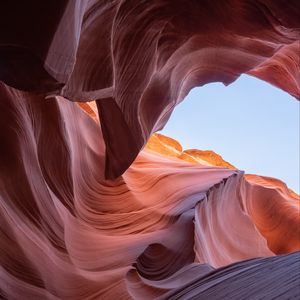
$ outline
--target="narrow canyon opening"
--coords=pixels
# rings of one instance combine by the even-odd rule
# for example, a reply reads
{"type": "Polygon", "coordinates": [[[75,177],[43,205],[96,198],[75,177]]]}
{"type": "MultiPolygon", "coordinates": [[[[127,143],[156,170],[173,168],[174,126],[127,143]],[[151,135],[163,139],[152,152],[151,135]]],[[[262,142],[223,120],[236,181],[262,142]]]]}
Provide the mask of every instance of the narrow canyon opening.
{"type": "Polygon", "coordinates": [[[192,89],[183,102],[178,105],[161,133],[180,141],[184,149],[191,149],[212,150],[221,155],[224,159],[245,172],[278,178],[284,181],[295,192],[299,193],[299,146],[300,126],[299,122],[300,110],[299,102],[287,93],[265,82],[250,76],[244,75],[227,87],[220,83],[213,83],[192,89]]]}

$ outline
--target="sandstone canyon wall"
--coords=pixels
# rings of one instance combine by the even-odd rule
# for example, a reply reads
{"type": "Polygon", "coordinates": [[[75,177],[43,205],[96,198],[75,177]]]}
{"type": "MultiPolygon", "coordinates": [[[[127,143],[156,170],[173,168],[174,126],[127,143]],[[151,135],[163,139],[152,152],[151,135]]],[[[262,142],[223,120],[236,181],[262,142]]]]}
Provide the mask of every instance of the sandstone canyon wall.
{"type": "Polygon", "coordinates": [[[279,180],[256,175],[246,175],[214,152],[191,149],[183,150],[179,142],[155,133],[166,123],[175,106],[181,101],[192,87],[215,81],[230,84],[244,72],[269,82],[299,99],[299,49],[300,7],[298,1],[237,0],[221,1],[94,1],[3,1],[0,5],[0,222],[0,298],[9,299],[295,299],[299,296],[300,265],[300,198],[279,180]]]}

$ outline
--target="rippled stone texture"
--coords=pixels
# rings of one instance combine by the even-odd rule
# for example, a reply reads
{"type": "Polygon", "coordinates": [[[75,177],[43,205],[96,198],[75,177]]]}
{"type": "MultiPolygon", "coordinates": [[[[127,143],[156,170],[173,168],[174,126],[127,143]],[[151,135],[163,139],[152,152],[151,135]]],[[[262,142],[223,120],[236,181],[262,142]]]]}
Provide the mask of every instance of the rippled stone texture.
{"type": "Polygon", "coordinates": [[[101,124],[106,145],[106,178],[116,178],[128,168],[145,144],[152,133],[162,128],[167,121],[175,106],[182,101],[192,87],[218,81],[228,85],[238,78],[240,74],[245,73],[258,77],[279,87],[299,99],[300,95],[299,65],[300,5],[298,0],[283,1],[279,0],[229,0],[151,1],[129,0],[125,1],[71,0],[41,2],[36,0],[18,1],[1,1],[0,36],[0,79],[9,85],[22,90],[39,92],[45,95],[61,95],[73,101],[85,101],[96,100],[102,117],[101,124]]]}
{"type": "MultiPolygon", "coordinates": [[[[131,167],[120,177],[113,181],[104,179],[105,147],[98,123],[77,105],[60,97],[47,99],[24,92],[18,91],[1,84],[0,121],[0,150],[1,260],[0,285],[3,297],[10,299],[91,299],[148,299],[185,288],[203,275],[210,277],[215,268],[222,274],[220,267],[249,258],[266,257],[299,250],[299,200],[281,181],[252,176],[248,177],[238,170],[187,162],[177,157],[158,153],[164,148],[171,148],[168,137],[160,138],[160,147],[143,150],[131,167]]],[[[277,280],[272,277],[261,282],[256,281],[256,272],[250,273],[238,279],[243,282],[254,280],[260,289],[271,285],[277,295],[286,278],[286,266],[273,273],[277,280]]],[[[291,295],[297,281],[293,281],[284,287],[291,295]]],[[[295,265],[298,259],[296,255],[287,257],[288,264],[295,265]]],[[[227,267],[235,282],[237,273],[234,266],[227,267]]],[[[179,152],[180,144],[173,140],[174,147],[179,152]]],[[[224,292],[232,293],[230,288],[224,292]]]]}
{"type": "Polygon", "coordinates": [[[110,1],[82,0],[42,1],[35,0],[19,1],[0,1],[0,268],[0,297],[6,299],[150,299],[157,297],[164,299],[207,299],[296,298],[299,279],[300,221],[299,197],[278,180],[254,175],[246,175],[212,151],[184,150],[178,142],[162,135],[152,135],[165,124],[174,108],[193,87],[216,81],[229,84],[244,72],[274,84],[299,99],[299,52],[300,2],[276,0],[166,1],[114,0],[110,1]],[[141,151],[152,134],[148,145],[141,151]]]}

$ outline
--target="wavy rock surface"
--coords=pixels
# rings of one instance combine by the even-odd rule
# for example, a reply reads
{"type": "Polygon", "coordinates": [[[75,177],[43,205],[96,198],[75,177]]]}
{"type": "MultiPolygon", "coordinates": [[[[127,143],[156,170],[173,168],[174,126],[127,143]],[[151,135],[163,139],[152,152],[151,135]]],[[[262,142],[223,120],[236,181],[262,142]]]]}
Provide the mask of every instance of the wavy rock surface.
{"type": "MultiPolygon", "coordinates": [[[[254,289],[250,286],[244,288],[245,283],[252,281],[261,290],[272,289],[275,296],[282,291],[293,297],[298,277],[296,267],[300,257],[296,254],[265,260],[239,261],[257,257],[267,257],[299,250],[299,201],[280,181],[252,176],[245,177],[240,170],[190,163],[178,158],[159,154],[160,148],[142,151],[131,167],[122,176],[113,181],[104,179],[105,147],[99,125],[75,103],[68,101],[61,97],[44,99],[27,92],[20,92],[1,83],[0,88],[0,187],[1,255],[0,288],[3,299],[151,299],[161,296],[166,299],[170,293],[176,298],[189,299],[179,293],[188,293],[189,287],[193,288],[195,294],[202,292],[206,295],[208,288],[218,282],[217,287],[211,299],[220,299],[220,289],[234,298],[254,289]],[[272,266],[275,262],[272,277],[261,280],[272,266]],[[240,287],[232,288],[237,279],[241,283],[240,287]],[[204,288],[202,280],[208,280],[209,286],[204,288]],[[223,267],[236,262],[234,266],[223,267]],[[257,271],[261,272],[257,280],[257,271]]],[[[179,142],[175,143],[174,149],[181,149],[179,142]]],[[[165,142],[165,148],[171,147],[165,142]]]]}
{"type": "Polygon", "coordinates": [[[216,81],[230,84],[243,73],[258,77],[300,99],[299,70],[300,1],[275,0],[168,1],[113,0],[11,1],[0,2],[0,293],[0,298],[16,300],[23,299],[152,299],[251,299],[296,298],[299,294],[300,207],[298,195],[288,189],[285,184],[276,179],[243,173],[212,151],[184,150],[177,141],[158,134],[151,134],[164,126],[176,105],[182,101],[192,87],[216,81]]]}
{"type": "MultiPolygon", "coordinates": [[[[299,269],[300,257],[299,252],[285,256],[279,256],[272,258],[256,259],[237,263],[211,272],[204,275],[201,271],[195,277],[192,282],[185,284],[181,287],[162,296],[158,299],[224,299],[224,294],[230,295],[230,299],[238,300],[239,299],[296,299],[299,295],[299,286],[300,274],[299,269]],[[256,275],[256,280],[251,282],[251,286],[249,286],[249,280],[253,275],[254,272],[256,275]],[[274,269],[283,271],[280,276],[274,269]]],[[[199,269],[203,266],[198,266],[199,269]]]]}
{"type": "Polygon", "coordinates": [[[61,95],[73,101],[84,101],[97,100],[106,148],[106,178],[116,178],[128,168],[145,144],[152,133],[162,128],[177,104],[182,101],[192,87],[216,81],[229,84],[238,78],[240,74],[245,73],[258,77],[279,87],[299,99],[300,95],[299,64],[300,5],[298,0],[283,1],[279,0],[225,0],[217,1],[201,0],[183,1],[179,0],[165,1],[147,1],[133,0],[123,1],[71,0],[42,2],[34,0],[24,1],[1,1],[0,36],[0,79],[9,85],[22,90],[39,92],[45,95],[61,95]]]}

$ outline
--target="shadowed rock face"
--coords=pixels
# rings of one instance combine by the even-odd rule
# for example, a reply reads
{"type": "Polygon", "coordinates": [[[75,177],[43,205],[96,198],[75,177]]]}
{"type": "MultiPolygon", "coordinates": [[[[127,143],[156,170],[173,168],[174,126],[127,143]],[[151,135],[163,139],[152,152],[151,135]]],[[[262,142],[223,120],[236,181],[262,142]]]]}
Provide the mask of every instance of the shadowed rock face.
{"type": "Polygon", "coordinates": [[[61,95],[72,101],[83,101],[96,100],[103,120],[101,124],[106,145],[106,177],[111,179],[119,176],[128,168],[145,144],[152,133],[162,128],[177,104],[184,99],[191,88],[215,81],[222,82],[227,85],[244,73],[258,77],[284,90],[299,99],[299,64],[300,6],[299,1],[265,0],[223,0],[215,2],[203,0],[142,1],[138,0],[118,1],[75,0],[53,1],[45,4],[37,0],[29,0],[21,4],[17,1],[6,1],[1,3],[0,44],[0,79],[9,85],[22,90],[38,92],[45,95],[61,95]]]}
{"type": "MultiPolygon", "coordinates": [[[[212,286],[217,279],[225,294],[239,295],[239,287],[232,288],[230,283],[239,282],[242,295],[253,290],[252,284],[245,291],[245,282],[254,282],[258,289],[274,289],[274,295],[278,295],[282,287],[289,295],[293,295],[297,282],[289,279],[295,272],[287,266],[296,266],[298,255],[288,256],[278,268],[274,259],[274,276],[257,279],[256,271],[268,274],[270,264],[262,260],[246,263],[240,262],[246,259],[284,254],[299,250],[299,198],[290,192],[284,184],[278,180],[251,175],[246,176],[239,170],[192,162],[168,154],[163,149],[182,150],[180,143],[160,135],[160,144],[155,144],[142,151],[130,168],[118,179],[112,181],[104,179],[105,147],[98,122],[93,119],[94,113],[85,106],[91,117],[76,104],[59,97],[46,99],[26,92],[20,92],[1,83],[0,122],[0,150],[1,260],[0,285],[3,298],[15,299],[150,299],[171,294],[177,295],[196,284],[195,293],[206,293],[201,284],[205,277],[212,286]],[[227,265],[226,272],[219,268],[227,265]],[[248,264],[254,272],[248,271],[248,264]],[[223,279],[227,288],[222,285],[223,279]]],[[[218,289],[214,299],[223,299],[218,289]]]]}
{"type": "Polygon", "coordinates": [[[192,87],[214,81],[230,84],[243,72],[268,81],[299,99],[299,45],[300,9],[298,1],[117,1],[27,1],[4,1],[0,3],[0,275],[0,297],[7,299],[175,299],[275,299],[297,298],[299,283],[300,218],[299,196],[289,190],[285,184],[276,179],[243,173],[212,151],[183,150],[179,142],[158,134],[150,135],[166,123],[172,111],[192,87]],[[140,151],[151,136],[146,148],[140,151]]]}
{"type": "MultiPolygon", "coordinates": [[[[224,299],[224,291],[226,291],[228,296],[230,295],[230,299],[238,300],[239,299],[296,299],[299,295],[299,286],[300,274],[299,269],[300,257],[299,252],[285,256],[279,256],[271,258],[263,258],[240,262],[211,272],[207,274],[200,273],[194,280],[158,298],[159,299],[220,299],[224,299]],[[284,277],[279,278],[277,270],[282,270],[284,277]],[[256,278],[255,282],[249,280],[255,272],[256,278]],[[274,288],[275,281],[278,287],[274,288]],[[251,282],[251,289],[248,287],[251,282]],[[274,284],[269,285],[270,281],[274,284]],[[230,283],[228,286],[228,277],[230,283]]],[[[201,269],[202,265],[196,267],[201,269]]]]}

